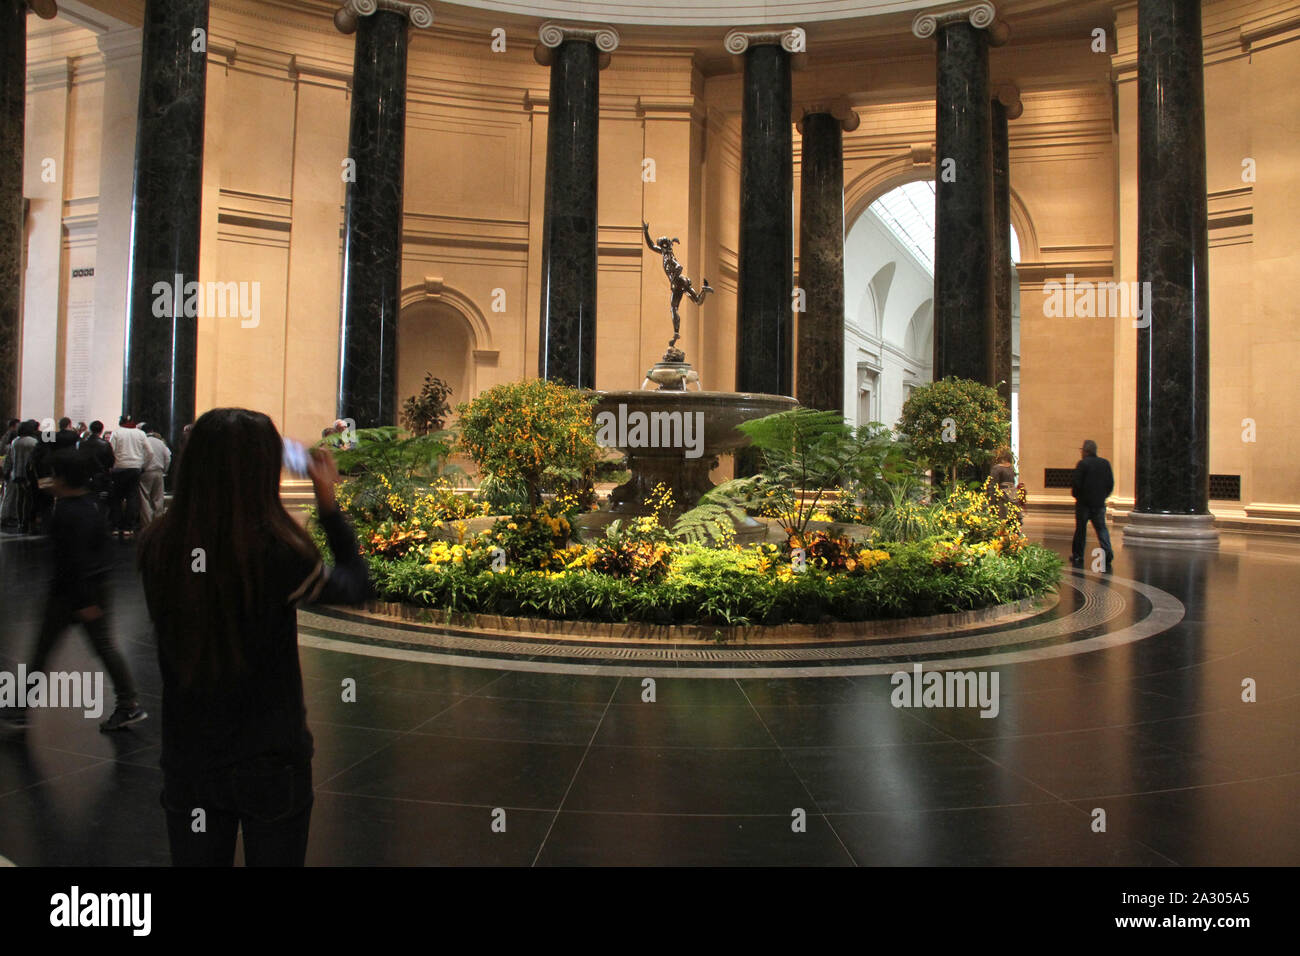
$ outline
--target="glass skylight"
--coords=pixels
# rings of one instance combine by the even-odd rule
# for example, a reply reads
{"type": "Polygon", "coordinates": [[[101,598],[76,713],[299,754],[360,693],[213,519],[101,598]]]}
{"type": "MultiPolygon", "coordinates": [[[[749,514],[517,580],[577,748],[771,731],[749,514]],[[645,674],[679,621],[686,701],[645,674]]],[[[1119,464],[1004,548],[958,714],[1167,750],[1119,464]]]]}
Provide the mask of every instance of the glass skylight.
{"type": "MultiPolygon", "coordinates": [[[[929,274],[933,275],[934,267],[933,261],[935,237],[935,188],[932,180],[919,180],[895,188],[871,204],[869,211],[874,214],[903,246],[909,250],[929,274]]],[[[1020,245],[1015,229],[1011,226],[1010,249],[1013,263],[1020,263],[1020,245]]]]}
{"type": "Polygon", "coordinates": [[[935,192],[933,180],[921,180],[905,184],[881,196],[869,208],[903,246],[910,251],[931,276],[934,270],[933,260],[935,233],[935,192]]]}

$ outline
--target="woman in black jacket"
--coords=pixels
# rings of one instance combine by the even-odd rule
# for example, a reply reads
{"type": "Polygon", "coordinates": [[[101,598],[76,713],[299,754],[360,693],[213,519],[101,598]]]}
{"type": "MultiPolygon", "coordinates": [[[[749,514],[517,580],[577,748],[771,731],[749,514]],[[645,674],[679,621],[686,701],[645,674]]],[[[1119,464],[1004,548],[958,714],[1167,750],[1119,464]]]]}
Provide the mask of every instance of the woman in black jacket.
{"type": "Polygon", "coordinates": [[[321,522],[336,564],[326,567],[308,533],[287,514],[278,494],[284,446],[268,416],[244,409],[226,408],[208,411],[195,422],[179,464],[172,506],[141,537],[140,564],[149,611],[156,628],[163,685],[161,761],[171,854],[174,865],[232,865],[237,831],[242,827],[247,865],[303,865],[312,804],[312,738],[307,726],[297,642],[296,606],[307,602],[360,603],[369,595],[368,572],[351,528],[336,506],[333,485],[339,475],[329,452],[314,449],[309,469],[321,522]]]}

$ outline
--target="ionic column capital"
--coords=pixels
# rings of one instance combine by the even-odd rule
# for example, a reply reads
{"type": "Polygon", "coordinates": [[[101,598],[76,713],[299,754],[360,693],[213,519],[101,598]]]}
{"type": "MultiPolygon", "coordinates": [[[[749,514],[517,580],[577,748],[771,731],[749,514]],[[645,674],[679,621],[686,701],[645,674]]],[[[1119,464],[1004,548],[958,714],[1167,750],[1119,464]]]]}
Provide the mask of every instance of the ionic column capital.
{"type": "Polygon", "coordinates": [[[412,26],[419,28],[427,28],[431,26],[434,18],[431,8],[424,2],[406,2],[406,0],[345,0],[334,16],[334,22],[337,29],[344,34],[350,34],[356,31],[360,17],[372,15],[380,10],[397,13],[407,17],[412,26]]]}
{"type": "Polygon", "coordinates": [[[745,53],[751,46],[770,45],[779,45],[788,52],[794,54],[806,52],[806,34],[803,28],[797,26],[772,30],[759,30],[733,29],[726,34],[723,42],[727,52],[736,55],[745,53]]]}
{"type": "Polygon", "coordinates": [[[861,120],[859,114],[853,110],[845,98],[815,100],[797,104],[795,109],[796,127],[802,136],[804,129],[804,118],[811,114],[820,113],[828,114],[838,121],[843,131],[852,132],[858,128],[861,120]]]}
{"type": "Polygon", "coordinates": [[[610,63],[610,56],[620,44],[621,36],[613,26],[570,24],[553,21],[547,21],[539,27],[539,44],[534,50],[534,58],[537,63],[546,66],[550,65],[554,56],[553,51],[567,41],[587,42],[595,45],[600,54],[598,68],[603,69],[610,63]]]}
{"type": "Polygon", "coordinates": [[[995,5],[987,0],[979,0],[979,2],[964,4],[937,11],[928,11],[917,14],[912,23],[912,32],[919,38],[924,39],[934,36],[940,28],[967,20],[972,27],[987,30],[990,46],[1001,46],[1010,39],[1010,29],[1005,21],[998,19],[995,5]]]}

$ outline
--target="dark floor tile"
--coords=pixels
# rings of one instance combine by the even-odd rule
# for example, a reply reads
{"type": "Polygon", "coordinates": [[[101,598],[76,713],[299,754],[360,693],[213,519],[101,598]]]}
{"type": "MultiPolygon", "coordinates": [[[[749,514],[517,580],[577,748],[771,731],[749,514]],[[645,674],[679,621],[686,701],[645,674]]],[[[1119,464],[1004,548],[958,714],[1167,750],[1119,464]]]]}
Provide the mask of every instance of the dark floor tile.
{"type": "Polygon", "coordinates": [[[1090,813],[1096,806],[1106,810],[1108,833],[1139,841],[1184,866],[1295,866],[1300,859],[1300,817],[1294,810],[1300,803],[1300,774],[1291,774],[1270,779],[1073,802],[1090,813]]]}
{"type": "Polygon", "coordinates": [[[809,810],[807,793],[779,752],[772,750],[645,749],[592,746],[565,803],[565,810],[679,813],[746,814],[786,814],[798,806],[809,810]]]}
{"type": "Polygon", "coordinates": [[[970,745],[1002,768],[1030,779],[1059,798],[1068,800],[1113,794],[1137,793],[1226,782],[1237,777],[1232,770],[1198,757],[1179,753],[1145,738],[1132,729],[1108,729],[973,741],[970,745]]]}
{"type": "Polygon", "coordinates": [[[102,758],[51,746],[42,745],[20,733],[0,729],[0,795],[36,785],[44,781],[86,769],[102,762],[102,758]]]}
{"type": "Polygon", "coordinates": [[[606,709],[604,703],[572,703],[544,700],[475,697],[461,699],[441,714],[419,728],[418,733],[470,739],[489,739],[531,742],[585,745],[590,741],[606,709]]]}
{"type": "Polygon", "coordinates": [[[320,723],[331,723],[382,730],[407,731],[414,729],[463,698],[424,692],[399,690],[359,682],[356,689],[356,701],[344,701],[342,688],[323,684],[314,684],[305,688],[307,713],[309,725],[314,726],[320,723]]]}
{"type": "Polygon", "coordinates": [[[326,789],[342,793],[481,805],[557,809],[584,751],[584,746],[462,739],[408,734],[334,779],[326,789]]]}
{"type": "Polygon", "coordinates": [[[1111,832],[1094,833],[1088,812],[1064,803],[1054,802],[1017,806],[983,807],[954,810],[848,814],[829,814],[827,819],[861,866],[1168,866],[1171,862],[1134,839],[1111,832]]]}
{"type": "MultiPolygon", "coordinates": [[[[667,677],[657,677],[653,686],[655,703],[662,706],[691,707],[710,707],[729,706],[749,708],[750,703],[735,680],[667,677]]],[[[645,678],[629,677],[622,681],[614,698],[615,704],[643,704],[648,689],[644,682],[645,678]]]]}
{"type": "Polygon", "coordinates": [[[478,668],[456,667],[413,661],[397,661],[393,667],[384,669],[368,678],[363,682],[381,689],[440,694],[448,696],[468,696],[484,692],[493,687],[505,676],[506,672],[478,668]]]}
{"type": "Polygon", "coordinates": [[[988,806],[1052,801],[1053,797],[1016,776],[1009,774],[959,742],[940,742],[869,748],[801,749],[784,751],[787,757],[823,812],[912,810],[988,806]]]}
{"type": "Polygon", "coordinates": [[[607,703],[621,680],[617,677],[542,673],[527,671],[510,671],[480,690],[479,697],[569,701],[579,703],[607,703]]]}
{"type": "Polygon", "coordinates": [[[454,806],[318,792],[313,810],[307,865],[356,866],[531,866],[555,812],[504,808],[504,832],[493,832],[493,806],[454,806]]]}
{"type": "Polygon", "coordinates": [[[37,786],[0,797],[0,854],[20,866],[165,866],[170,862],[163,811],[160,806],[161,772],[155,769],[102,761],[77,772],[43,782],[37,786]]]}
{"type": "Polygon", "coordinates": [[[752,707],[716,706],[668,706],[658,703],[612,704],[606,713],[594,742],[601,746],[659,747],[776,748],[775,743],[752,707]]]}
{"type": "Polygon", "coordinates": [[[849,704],[826,706],[762,706],[758,708],[759,717],[772,737],[782,748],[825,747],[864,747],[940,741],[950,739],[947,734],[918,719],[908,710],[894,708],[886,701],[872,704],[849,704]]]}
{"type": "Polygon", "coordinates": [[[821,866],[852,865],[850,857],[824,818],[808,814],[805,832],[794,832],[792,816],[698,816],[651,814],[599,814],[560,812],[537,863],[554,866],[821,866]]]}

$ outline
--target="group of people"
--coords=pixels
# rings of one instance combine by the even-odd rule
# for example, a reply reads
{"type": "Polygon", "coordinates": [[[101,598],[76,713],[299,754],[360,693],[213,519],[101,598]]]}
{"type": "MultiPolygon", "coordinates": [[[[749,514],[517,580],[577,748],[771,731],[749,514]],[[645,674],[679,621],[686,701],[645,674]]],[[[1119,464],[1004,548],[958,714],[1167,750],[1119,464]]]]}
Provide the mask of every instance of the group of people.
{"type": "Polygon", "coordinates": [[[0,442],[4,487],[0,510],[0,531],[19,534],[49,533],[56,497],[52,492],[57,457],[75,454],[82,460],[82,466],[89,471],[88,486],[90,501],[106,509],[113,530],[120,538],[128,538],[163,512],[165,497],[165,478],[171,465],[173,453],[159,433],[123,415],[117,427],[106,434],[101,421],[75,425],[66,416],[59,421],[57,430],[42,427],[36,420],[11,419],[0,442]]]}
{"type": "MultiPolygon", "coordinates": [[[[313,800],[311,763],[314,747],[307,723],[298,653],[296,608],[311,602],[358,604],[370,596],[369,571],[350,525],[336,504],[333,486],[339,475],[332,454],[321,447],[308,452],[304,470],[314,485],[318,520],[334,560],[327,566],[307,530],[285,510],[279,492],[285,444],[268,415],[244,409],[224,407],[206,412],[187,430],[176,459],[171,506],[159,514],[145,510],[137,557],[147,609],[155,631],[162,688],[161,750],[162,794],[173,864],[231,866],[240,831],[248,865],[303,865],[313,800]],[[194,809],[204,808],[207,827],[193,828],[194,809]]],[[[152,503],[154,447],[149,436],[125,418],[104,443],[96,426],[51,457],[48,490],[55,500],[49,529],[54,555],[52,580],[28,673],[42,671],[60,637],[76,624],[84,628],[113,685],[117,706],[100,729],[115,732],[145,719],[131,669],[111,638],[109,577],[113,552],[105,510],[96,503],[91,488],[105,473],[122,521],[132,500],[152,503]]],[[[14,461],[26,489],[32,453],[28,423],[21,424],[5,461],[14,461]]],[[[31,718],[18,710],[0,720],[22,733],[31,718]]],[[[163,456],[158,485],[171,457],[163,456]]]]}

